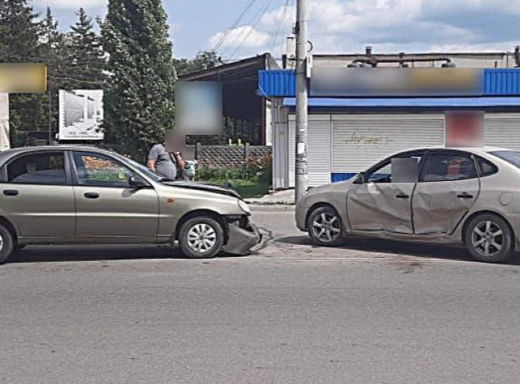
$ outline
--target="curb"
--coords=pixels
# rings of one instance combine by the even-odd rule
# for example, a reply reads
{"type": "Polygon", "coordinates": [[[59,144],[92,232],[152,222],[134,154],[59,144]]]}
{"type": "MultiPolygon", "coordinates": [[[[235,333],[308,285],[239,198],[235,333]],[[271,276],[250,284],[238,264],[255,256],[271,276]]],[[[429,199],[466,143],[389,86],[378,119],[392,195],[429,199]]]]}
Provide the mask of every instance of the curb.
{"type": "Polygon", "coordinates": [[[295,205],[275,204],[259,204],[251,203],[250,202],[249,207],[252,212],[294,212],[295,208],[295,205]]]}

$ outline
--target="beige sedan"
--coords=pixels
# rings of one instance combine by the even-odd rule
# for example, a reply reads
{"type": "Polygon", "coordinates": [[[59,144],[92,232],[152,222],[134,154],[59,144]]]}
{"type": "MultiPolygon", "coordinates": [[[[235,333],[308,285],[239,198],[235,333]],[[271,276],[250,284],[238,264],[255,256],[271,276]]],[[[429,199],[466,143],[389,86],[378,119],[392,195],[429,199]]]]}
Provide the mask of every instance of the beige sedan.
{"type": "Polygon", "coordinates": [[[520,244],[520,151],[496,148],[425,148],[401,152],[385,159],[350,180],[310,189],[296,205],[296,221],[299,229],[308,233],[315,244],[326,246],[340,245],[348,236],[364,236],[380,239],[441,243],[464,244],[475,260],[487,262],[504,262],[510,259],[520,244]]]}
{"type": "Polygon", "coordinates": [[[0,153],[0,263],[6,261],[13,251],[28,245],[77,244],[172,244],[177,241],[184,254],[192,258],[212,258],[222,251],[232,254],[243,255],[260,242],[262,237],[255,225],[250,220],[250,210],[244,200],[235,192],[226,188],[191,182],[167,180],[142,165],[119,154],[87,146],[49,146],[45,147],[27,147],[9,150],[0,153]]]}

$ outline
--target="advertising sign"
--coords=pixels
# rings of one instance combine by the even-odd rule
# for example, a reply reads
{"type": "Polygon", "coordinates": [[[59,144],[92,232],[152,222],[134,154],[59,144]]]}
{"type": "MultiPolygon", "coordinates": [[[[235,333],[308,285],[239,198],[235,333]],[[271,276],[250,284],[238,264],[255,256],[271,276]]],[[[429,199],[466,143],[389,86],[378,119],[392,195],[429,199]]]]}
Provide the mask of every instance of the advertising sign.
{"type": "Polygon", "coordinates": [[[485,145],[484,112],[476,111],[469,111],[467,112],[446,112],[445,117],[445,145],[448,147],[480,147],[485,145]]]}
{"type": "Polygon", "coordinates": [[[3,63],[0,66],[0,93],[45,93],[47,90],[47,68],[45,64],[25,64],[19,63],[15,64],[3,63]]]}
{"type": "Polygon", "coordinates": [[[176,129],[187,135],[216,135],[221,134],[223,127],[223,104],[222,95],[223,93],[222,84],[218,82],[202,81],[178,81],[175,88],[176,112],[176,129]]]}
{"type": "Polygon", "coordinates": [[[71,91],[59,90],[59,132],[58,134],[59,140],[104,140],[104,135],[101,126],[103,119],[103,90],[77,90],[71,91]]]}
{"type": "Polygon", "coordinates": [[[310,97],[432,97],[479,96],[483,94],[484,74],[483,69],[453,68],[359,68],[313,67],[310,83],[310,97]]]}

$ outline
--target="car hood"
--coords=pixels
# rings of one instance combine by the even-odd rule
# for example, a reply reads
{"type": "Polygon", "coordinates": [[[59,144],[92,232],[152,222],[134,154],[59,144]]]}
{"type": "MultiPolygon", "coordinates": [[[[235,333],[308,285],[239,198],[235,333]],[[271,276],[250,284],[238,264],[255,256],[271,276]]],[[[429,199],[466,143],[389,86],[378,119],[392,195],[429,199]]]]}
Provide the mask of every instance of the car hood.
{"type": "Polygon", "coordinates": [[[235,191],[231,189],[225,187],[208,184],[201,183],[197,182],[181,181],[172,181],[170,182],[163,182],[164,185],[202,191],[224,195],[241,199],[243,198],[235,191]]]}
{"type": "Polygon", "coordinates": [[[354,180],[354,178],[341,182],[337,182],[320,186],[312,188],[308,190],[308,195],[319,194],[341,191],[347,191],[348,188],[353,184],[354,180]]]}

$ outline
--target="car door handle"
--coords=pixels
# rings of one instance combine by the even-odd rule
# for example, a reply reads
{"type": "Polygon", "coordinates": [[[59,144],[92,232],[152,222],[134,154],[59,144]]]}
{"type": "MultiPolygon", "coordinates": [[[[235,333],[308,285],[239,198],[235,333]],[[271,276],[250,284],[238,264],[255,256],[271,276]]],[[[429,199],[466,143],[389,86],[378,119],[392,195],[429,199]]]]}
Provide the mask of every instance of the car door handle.
{"type": "Polygon", "coordinates": [[[19,191],[17,190],[4,190],[3,193],[5,196],[17,196],[19,193],[19,191]]]}
{"type": "Polygon", "coordinates": [[[410,196],[406,194],[398,194],[397,193],[396,198],[403,199],[408,199],[410,196]]]}
{"type": "Polygon", "coordinates": [[[100,195],[97,193],[91,192],[89,192],[84,194],[85,198],[90,199],[95,199],[99,198],[100,195]]]}
{"type": "Polygon", "coordinates": [[[468,193],[464,192],[462,193],[457,195],[458,198],[465,199],[472,199],[473,197],[474,196],[468,193]]]}

